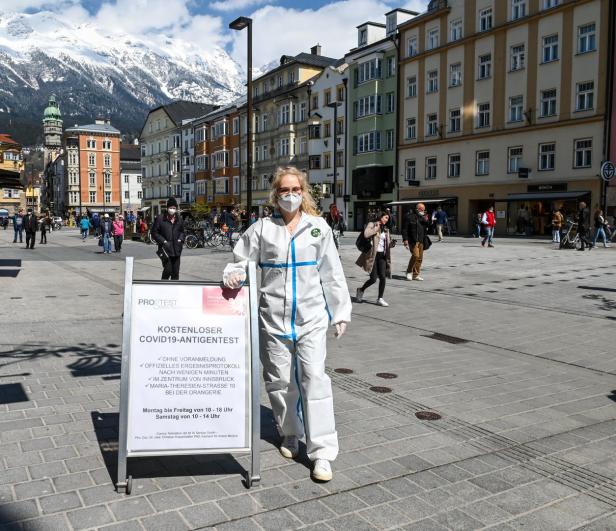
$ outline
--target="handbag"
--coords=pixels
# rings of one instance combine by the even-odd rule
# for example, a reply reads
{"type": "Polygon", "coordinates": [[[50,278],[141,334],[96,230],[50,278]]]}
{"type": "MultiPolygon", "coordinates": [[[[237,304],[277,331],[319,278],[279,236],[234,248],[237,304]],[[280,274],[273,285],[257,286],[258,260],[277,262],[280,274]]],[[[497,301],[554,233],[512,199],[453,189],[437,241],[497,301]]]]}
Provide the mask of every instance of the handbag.
{"type": "Polygon", "coordinates": [[[424,251],[429,249],[431,247],[432,243],[432,242],[428,235],[425,235],[424,238],[423,243],[423,247],[424,251]]]}
{"type": "Polygon", "coordinates": [[[359,251],[363,253],[367,253],[371,251],[372,247],[372,241],[364,236],[364,231],[362,230],[359,234],[356,241],[356,246],[359,251]]]}
{"type": "Polygon", "coordinates": [[[103,246],[103,237],[101,237],[103,236],[99,237],[98,242],[98,246],[101,247],[103,246]]]}

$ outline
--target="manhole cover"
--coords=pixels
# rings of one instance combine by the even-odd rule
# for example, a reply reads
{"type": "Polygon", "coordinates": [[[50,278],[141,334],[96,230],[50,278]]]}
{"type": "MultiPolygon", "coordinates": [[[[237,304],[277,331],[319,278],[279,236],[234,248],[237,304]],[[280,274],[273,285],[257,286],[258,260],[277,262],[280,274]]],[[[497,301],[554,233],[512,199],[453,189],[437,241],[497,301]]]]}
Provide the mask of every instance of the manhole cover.
{"type": "Polygon", "coordinates": [[[352,369],[346,368],[338,368],[334,369],[334,372],[341,374],[352,374],[354,371],[352,369]]]}
{"type": "Polygon", "coordinates": [[[429,411],[419,411],[415,413],[416,417],[421,420],[433,421],[438,420],[442,418],[441,415],[435,412],[429,411]]]}
{"type": "Polygon", "coordinates": [[[370,390],[374,392],[383,394],[392,392],[392,389],[387,387],[379,386],[372,386],[371,385],[370,390]]]}
{"type": "Polygon", "coordinates": [[[398,375],[393,373],[383,372],[379,373],[376,373],[376,376],[380,378],[387,379],[394,379],[398,377],[398,375]]]}

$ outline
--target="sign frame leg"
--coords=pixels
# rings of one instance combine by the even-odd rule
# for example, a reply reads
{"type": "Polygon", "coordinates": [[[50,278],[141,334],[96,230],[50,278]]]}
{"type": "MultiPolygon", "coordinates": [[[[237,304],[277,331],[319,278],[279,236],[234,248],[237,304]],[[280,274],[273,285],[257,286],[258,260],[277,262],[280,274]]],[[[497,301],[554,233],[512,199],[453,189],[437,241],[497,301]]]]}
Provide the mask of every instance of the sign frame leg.
{"type": "Polygon", "coordinates": [[[261,432],[260,391],[260,350],[258,308],[257,283],[256,266],[255,262],[249,261],[248,266],[249,292],[251,316],[250,322],[251,332],[251,395],[252,413],[251,468],[246,478],[246,486],[249,488],[259,483],[261,479],[260,469],[261,432]]]}
{"type": "Polygon", "coordinates": [[[125,264],[124,295],[123,334],[122,349],[121,371],[119,421],[118,454],[118,463],[116,483],[116,491],[123,489],[128,496],[131,492],[132,488],[132,476],[127,476],[127,440],[128,418],[128,398],[130,369],[129,365],[130,361],[131,310],[132,300],[132,287],[134,263],[133,257],[127,257],[125,264]]]}

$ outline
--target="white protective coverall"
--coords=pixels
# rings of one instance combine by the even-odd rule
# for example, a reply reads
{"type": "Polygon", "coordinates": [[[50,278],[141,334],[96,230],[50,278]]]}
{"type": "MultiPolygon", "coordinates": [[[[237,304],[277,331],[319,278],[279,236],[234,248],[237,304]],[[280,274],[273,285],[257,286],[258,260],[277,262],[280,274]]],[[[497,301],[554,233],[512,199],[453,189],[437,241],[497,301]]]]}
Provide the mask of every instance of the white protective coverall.
{"type": "Polygon", "coordinates": [[[331,380],[325,373],[327,323],[350,322],[352,306],[347,284],[330,228],[322,218],[303,213],[293,236],[289,233],[280,214],[260,219],[245,232],[234,248],[235,263],[227,264],[223,274],[223,282],[232,273],[246,271],[247,261],[255,261],[261,269],[260,298],[259,302],[261,359],[265,384],[279,431],[282,436],[306,436],[307,454],[310,460],[323,459],[333,462],[338,452],[338,441],[335,426],[331,380]]]}

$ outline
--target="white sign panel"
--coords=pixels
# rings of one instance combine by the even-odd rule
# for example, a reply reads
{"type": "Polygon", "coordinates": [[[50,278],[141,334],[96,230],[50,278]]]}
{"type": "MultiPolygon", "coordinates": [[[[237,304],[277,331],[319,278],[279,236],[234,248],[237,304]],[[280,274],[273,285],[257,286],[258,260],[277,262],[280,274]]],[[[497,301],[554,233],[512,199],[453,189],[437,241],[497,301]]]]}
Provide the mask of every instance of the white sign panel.
{"type": "Polygon", "coordinates": [[[250,450],[250,348],[249,299],[247,287],[236,291],[222,290],[219,286],[156,284],[132,285],[130,352],[130,387],[128,409],[127,453],[154,452],[221,450],[250,450]]]}

